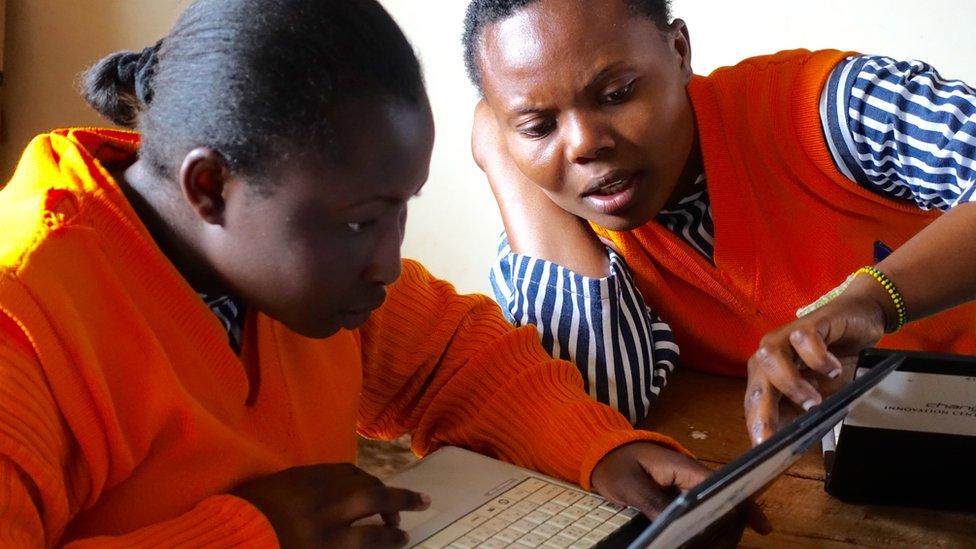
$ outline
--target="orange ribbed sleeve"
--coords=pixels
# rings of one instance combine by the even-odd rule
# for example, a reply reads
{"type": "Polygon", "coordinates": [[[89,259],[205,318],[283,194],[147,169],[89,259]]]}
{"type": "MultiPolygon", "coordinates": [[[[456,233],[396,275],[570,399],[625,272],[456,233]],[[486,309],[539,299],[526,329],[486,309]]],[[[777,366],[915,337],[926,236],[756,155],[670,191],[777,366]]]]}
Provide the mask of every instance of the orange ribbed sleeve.
{"type": "MultiPolygon", "coordinates": [[[[4,330],[0,329],[0,422],[0,547],[49,547],[61,544],[61,537],[70,521],[86,504],[90,479],[84,462],[80,457],[36,362],[10,345],[4,330]]],[[[190,511],[176,518],[117,537],[103,537],[73,541],[68,547],[125,547],[189,545],[193,546],[226,547],[245,545],[249,547],[278,547],[271,525],[258,510],[243,500],[229,495],[208,497],[190,511]]]]}
{"type": "Polygon", "coordinates": [[[404,261],[402,277],[390,288],[387,301],[361,330],[364,362],[359,431],[365,436],[388,439],[413,430],[413,450],[421,456],[443,445],[457,445],[582,485],[589,490],[592,468],[612,449],[636,440],[651,441],[685,452],[676,442],[659,434],[634,430],[620,413],[594,401],[584,392],[582,378],[572,363],[552,359],[542,348],[533,327],[513,328],[503,317],[495,302],[482,295],[458,295],[450,284],[434,278],[416,262],[404,261]]]}

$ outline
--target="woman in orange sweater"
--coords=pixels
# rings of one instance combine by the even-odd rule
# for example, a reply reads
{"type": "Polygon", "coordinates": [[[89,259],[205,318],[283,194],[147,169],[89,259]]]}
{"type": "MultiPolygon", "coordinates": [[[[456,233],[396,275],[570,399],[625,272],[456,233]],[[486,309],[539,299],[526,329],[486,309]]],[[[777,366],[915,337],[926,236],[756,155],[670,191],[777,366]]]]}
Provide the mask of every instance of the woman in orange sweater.
{"type": "Polygon", "coordinates": [[[484,96],[476,114],[472,146],[500,205],[507,232],[493,277],[498,299],[516,324],[536,324],[553,355],[576,361],[592,395],[639,422],[676,363],[678,345],[685,365],[722,375],[748,375],[746,425],[755,443],[775,431],[780,393],[807,409],[822,397],[797,366],[825,383],[841,374],[841,364],[880,339],[885,347],[976,353],[976,307],[972,304],[945,311],[975,298],[976,248],[971,237],[976,224],[976,91],[960,82],[946,80],[926,64],[837,51],[794,51],[750,59],[703,77],[692,74],[689,31],[681,19],[672,19],[665,0],[603,0],[583,3],[554,0],[471,0],[464,39],[469,74],[484,96]],[[856,276],[837,299],[797,321],[795,316],[854,272],[856,276]]]}
{"type": "Polygon", "coordinates": [[[664,436],[633,430],[619,413],[587,398],[575,367],[547,356],[532,329],[513,329],[487,297],[463,296],[399,254],[408,200],[425,184],[433,138],[432,117],[416,57],[397,25],[375,0],[199,0],[188,7],[162,42],[137,54],[122,52],[105,58],[85,75],[88,102],[114,122],[140,130],[68,129],[41,135],[29,145],[0,202],[0,546],[240,546],[388,546],[405,542],[396,525],[399,512],[422,509],[429,503],[423,495],[387,487],[354,467],[355,434],[390,438],[410,431],[418,455],[446,444],[459,445],[564,478],[655,515],[671,488],[687,489],[709,472],[664,436]],[[379,513],[384,525],[352,527],[354,521],[379,513]]]}

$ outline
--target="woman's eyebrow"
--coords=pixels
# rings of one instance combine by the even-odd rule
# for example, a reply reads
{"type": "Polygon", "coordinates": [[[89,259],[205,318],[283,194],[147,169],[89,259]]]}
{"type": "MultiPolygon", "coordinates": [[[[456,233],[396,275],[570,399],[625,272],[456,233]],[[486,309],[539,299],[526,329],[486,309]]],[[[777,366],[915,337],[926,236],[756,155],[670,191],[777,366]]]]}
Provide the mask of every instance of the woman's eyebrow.
{"type": "Polygon", "coordinates": [[[584,89],[590,89],[594,87],[607,77],[610,74],[620,69],[625,64],[621,62],[614,62],[600,70],[595,76],[590,79],[584,89]]]}
{"type": "Polygon", "coordinates": [[[383,195],[385,196],[375,196],[356,201],[339,207],[339,211],[346,211],[364,208],[375,205],[379,205],[385,207],[394,206],[399,203],[401,199],[395,197],[383,195]]]}

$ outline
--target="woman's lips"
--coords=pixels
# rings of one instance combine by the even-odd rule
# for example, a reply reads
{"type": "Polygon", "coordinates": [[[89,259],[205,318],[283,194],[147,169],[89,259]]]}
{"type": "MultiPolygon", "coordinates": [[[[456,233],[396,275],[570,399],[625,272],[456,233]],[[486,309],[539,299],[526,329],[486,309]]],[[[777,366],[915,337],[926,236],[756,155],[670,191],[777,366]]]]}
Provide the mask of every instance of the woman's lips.
{"type": "Polygon", "coordinates": [[[625,209],[631,204],[636,194],[637,172],[603,185],[600,189],[587,193],[584,197],[592,206],[603,214],[612,215],[625,209]]]}

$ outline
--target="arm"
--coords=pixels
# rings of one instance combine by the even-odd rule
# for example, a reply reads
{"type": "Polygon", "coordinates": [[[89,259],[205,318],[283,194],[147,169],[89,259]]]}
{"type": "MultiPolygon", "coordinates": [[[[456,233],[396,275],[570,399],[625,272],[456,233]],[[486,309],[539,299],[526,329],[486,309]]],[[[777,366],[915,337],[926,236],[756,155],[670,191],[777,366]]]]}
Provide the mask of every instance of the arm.
{"type": "MultiPolygon", "coordinates": [[[[35,359],[16,344],[20,335],[10,330],[11,322],[0,314],[0,547],[35,547],[56,545],[73,517],[89,502],[88,473],[79,455],[72,450],[71,436],[35,359]]],[[[120,536],[75,540],[69,547],[166,545],[177,537],[190,543],[217,547],[241,545],[272,547],[278,545],[272,527],[259,511],[244,500],[228,495],[208,497],[182,516],[120,536]]]]}
{"type": "MultiPolygon", "coordinates": [[[[540,347],[535,332],[529,328],[512,328],[502,317],[496,305],[483,296],[458,296],[449,284],[433,279],[420,265],[405,260],[402,277],[389,289],[387,301],[360,331],[364,362],[359,429],[366,436],[391,438],[413,429],[413,449],[421,455],[447,444],[458,445],[591,488],[617,503],[632,505],[653,519],[669,501],[675,490],[688,490],[708,476],[710,470],[693,459],[673,440],[651,432],[633,430],[622,415],[586,397],[579,374],[570,363],[551,359],[540,347]]],[[[748,518],[757,531],[768,532],[764,517],[753,507],[748,518]]]]}
{"type": "Polygon", "coordinates": [[[945,211],[958,204],[972,201],[976,172],[976,92],[962,82],[945,80],[933,67],[918,61],[900,61],[878,56],[855,56],[840,64],[832,73],[824,89],[821,104],[821,117],[826,139],[838,169],[854,182],[880,195],[913,202],[922,210],[936,209],[945,211]]]}
{"type": "MultiPolygon", "coordinates": [[[[976,116],[976,92],[961,82],[943,80],[934,69],[920,62],[897,62],[886,58],[868,57],[851,59],[831,76],[822,106],[825,134],[839,168],[861,185],[892,198],[912,200],[922,209],[950,210],[876,266],[892,280],[904,298],[910,322],[976,299],[976,281],[971,277],[976,264],[976,246],[971,237],[976,226],[976,116]],[[827,107],[835,102],[842,107],[833,112],[827,107]]],[[[897,311],[887,292],[872,278],[860,275],[839,297],[809,315],[767,334],[749,362],[749,383],[745,400],[747,427],[755,444],[769,437],[778,426],[778,403],[781,392],[798,405],[807,406],[821,402],[821,395],[794,365],[797,360],[829,379],[838,376],[844,359],[852,360],[860,350],[876,343],[897,311]]]]}
{"type": "Polygon", "coordinates": [[[529,180],[511,160],[487,104],[482,99],[476,107],[472,135],[472,152],[475,160],[485,173],[498,204],[511,246],[515,252],[551,261],[586,276],[597,278],[607,276],[608,262],[604,246],[585,221],[564,210],[551,201],[542,190],[529,180]]]}
{"type": "Polygon", "coordinates": [[[359,430],[368,437],[391,438],[412,430],[414,450],[422,455],[447,443],[462,446],[589,487],[591,473],[597,462],[613,449],[636,440],[647,440],[682,452],[677,443],[661,435],[632,429],[626,419],[615,411],[590,399],[583,390],[580,375],[570,363],[551,359],[539,345],[537,333],[531,328],[513,329],[501,315],[496,305],[484,296],[457,295],[449,284],[436,280],[419,265],[405,261],[403,275],[390,289],[387,301],[361,330],[364,360],[363,389],[359,430]]]}
{"type": "Polygon", "coordinates": [[[584,221],[558,207],[511,162],[486,104],[482,101],[476,108],[472,145],[474,158],[486,173],[499,205],[507,231],[490,277],[494,295],[511,322],[518,326],[529,324],[537,326],[544,347],[552,356],[574,362],[584,377],[585,388],[592,397],[617,409],[635,423],[642,420],[677,362],[678,352],[669,327],[647,307],[622,258],[603,244],[584,221]]]}
{"type": "Polygon", "coordinates": [[[606,249],[609,259],[609,274],[603,278],[588,278],[559,265],[512,251],[503,235],[496,262],[489,276],[494,295],[510,322],[517,326],[534,325],[540,335],[541,343],[551,356],[575,363],[583,377],[585,389],[591,397],[618,410],[635,424],[644,419],[652,403],[667,383],[667,378],[678,362],[678,351],[669,326],[647,307],[622,257],[612,250],[606,249]]]}

